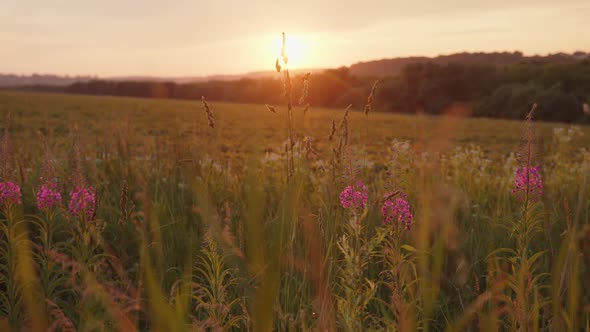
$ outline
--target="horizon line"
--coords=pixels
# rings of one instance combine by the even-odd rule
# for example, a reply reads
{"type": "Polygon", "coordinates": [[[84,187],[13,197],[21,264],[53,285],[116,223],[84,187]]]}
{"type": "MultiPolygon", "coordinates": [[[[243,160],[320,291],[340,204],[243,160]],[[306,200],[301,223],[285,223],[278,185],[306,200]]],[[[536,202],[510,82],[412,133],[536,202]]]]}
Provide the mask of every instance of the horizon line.
{"type": "MultiPolygon", "coordinates": [[[[130,74],[112,75],[90,74],[61,74],[49,72],[30,72],[26,73],[0,72],[0,75],[10,75],[23,77],[38,76],[54,76],[62,78],[87,78],[110,79],[135,78],[170,79],[190,79],[201,78],[205,79],[218,76],[239,76],[268,73],[274,71],[274,65],[267,67],[270,69],[254,69],[246,71],[227,73],[198,74],[178,75],[173,74],[169,75],[161,76],[149,74],[130,74]]],[[[440,57],[463,54],[470,54],[519,53],[524,57],[544,57],[561,54],[568,55],[574,55],[578,53],[583,53],[590,56],[590,50],[579,50],[569,52],[559,51],[552,52],[527,54],[519,50],[505,51],[466,51],[447,53],[440,53],[436,55],[412,55],[388,57],[377,58],[366,60],[359,60],[353,63],[328,67],[302,68],[291,68],[288,70],[297,71],[309,71],[313,70],[320,71],[342,68],[344,67],[348,68],[354,65],[372,62],[387,60],[415,58],[425,58],[432,59],[440,57]]]]}

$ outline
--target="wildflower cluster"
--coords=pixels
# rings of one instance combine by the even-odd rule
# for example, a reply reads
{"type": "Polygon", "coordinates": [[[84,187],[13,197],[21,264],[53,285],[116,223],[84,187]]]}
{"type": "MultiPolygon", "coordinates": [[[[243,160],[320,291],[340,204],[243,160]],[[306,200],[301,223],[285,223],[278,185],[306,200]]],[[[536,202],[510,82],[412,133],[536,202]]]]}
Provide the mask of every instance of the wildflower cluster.
{"type": "Polygon", "coordinates": [[[358,180],[354,186],[350,185],[344,188],[340,195],[340,202],[343,208],[348,208],[363,209],[367,203],[368,197],[366,187],[362,181],[358,180]]]}
{"type": "Polygon", "coordinates": [[[62,197],[59,191],[55,182],[48,182],[47,184],[41,185],[38,192],[36,197],[39,210],[47,210],[56,207],[60,205],[62,201],[62,197]]]}
{"type": "Polygon", "coordinates": [[[74,191],[70,192],[70,197],[69,210],[72,215],[76,217],[80,217],[85,216],[87,220],[91,220],[94,214],[95,206],[95,196],[94,189],[91,187],[85,188],[81,187],[77,187],[74,191]]]}
{"type": "Polygon", "coordinates": [[[383,224],[392,224],[396,223],[400,224],[404,224],[409,231],[413,220],[413,216],[410,210],[410,205],[406,198],[406,194],[401,194],[396,198],[391,198],[392,193],[388,193],[385,197],[391,197],[386,199],[382,206],[381,211],[383,218],[383,224]]]}
{"type": "Polygon", "coordinates": [[[22,204],[21,197],[21,193],[19,185],[10,181],[5,182],[0,182],[0,205],[22,204]]]}
{"type": "Polygon", "coordinates": [[[530,200],[534,201],[538,199],[543,193],[543,183],[539,171],[538,167],[518,167],[515,173],[514,188],[511,193],[515,194],[518,200],[522,200],[527,194],[530,200]]]}
{"type": "Polygon", "coordinates": [[[568,129],[559,127],[553,129],[553,135],[554,141],[558,144],[567,144],[585,135],[579,126],[570,126],[568,129]]]}
{"type": "MultiPolygon", "coordinates": [[[[404,193],[398,195],[390,192],[385,195],[386,198],[381,208],[381,213],[383,217],[383,224],[403,224],[410,231],[413,220],[413,215],[410,210],[410,205],[405,194],[404,193]]],[[[349,185],[340,193],[340,203],[343,208],[363,209],[367,205],[368,197],[366,187],[362,181],[358,180],[355,185],[349,185]]]]}

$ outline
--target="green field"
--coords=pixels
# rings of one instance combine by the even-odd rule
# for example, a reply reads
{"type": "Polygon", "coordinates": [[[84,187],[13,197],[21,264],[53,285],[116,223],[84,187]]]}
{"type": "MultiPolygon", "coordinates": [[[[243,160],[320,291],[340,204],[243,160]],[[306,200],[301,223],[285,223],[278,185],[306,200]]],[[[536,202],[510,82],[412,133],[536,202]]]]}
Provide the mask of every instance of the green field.
{"type": "Polygon", "coordinates": [[[44,329],[53,324],[64,332],[70,324],[80,331],[284,330],[355,331],[368,330],[590,330],[590,201],[587,183],[590,172],[590,127],[531,122],[534,132],[527,144],[524,121],[349,112],[347,129],[340,129],[345,110],[311,108],[306,114],[295,108],[292,125],[294,147],[290,151],[287,108],[276,104],[277,115],[262,105],[210,103],[216,128],[209,128],[202,102],[7,92],[0,91],[0,116],[4,135],[1,182],[11,181],[21,186],[22,204],[0,202],[2,230],[0,237],[0,330],[44,329]],[[384,203],[405,197],[414,218],[410,231],[399,223],[384,224],[381,209],[384,203]],[[514,192],[516,169],[538,166],[543,194],[520,196],[514,192]],[[96,208],[91,215],[75,215],[68,206],[72,191],[78,186],[94,187],[96,208]],[[35,196],[48,178],[54,179],[63,199],[60,205],[40,211],[35,196]],[[366,186],[367,200],[363,207],[343,208],[339,198],[344,188],[361,180],[366,186]],[[517,158],[531,146],[530,160],[517,158]],[[333,120],[337,130],[330,140],[333,120]]]}
{"type": "MultiPolygon", "coordinates": [[[[284,148],[280,145],[286,140],[286,107],[277,107],[278,114],[271,113],[262,105],[212,103],[216,121],[215,132],[208,130],[207,123],[200,101],[182,101],[48,94],[36,94],[0,92],[0,111],[13,114],[15,137],[25,141],[37,139],[37,131],[49,126],[61,137],[66,137],[72,125],[77,124],[82,128],[81,138],[104,143],[113,138],[111,134],[121,129],[125,130],[128,138],[140,138],[138,144],[151,144],[156,137],[182,142],[189,140],[200,149],[206,145],[215,144],[205,148],[236,154],[264,153],[270,150],[278,152],[284,148]]],[[[451,145],[465,146],[471,144],[480,145],[485,151],[506,154],[517,149],[522,137],[522,123],[518,121],[471,119],[461,118],[450,119],[442,117],[426,116],[421,117],[380,113],[372,113],[368,121],[361,112],[351,112],[351,142],[366,147],[373,156],[383,155],[383,148],[394,140],[429,141],[441,139],[450,140],[451,145]]],[[[296,111],[294,115],[294,122],[298,135],[311,136],[321,154],[330,154],[328,138],[333,120],[339,123],[344,110],[312,109],[305,115],[296,111]]],[[[539,123],[537,127],[538,135],[548,146],[551,142],[554,127],[568,128],[567,124],[539,123]]],[[[571,143],[586,148],[590,142],[590,126],[579,126],[585,135],[571,143]]]]}

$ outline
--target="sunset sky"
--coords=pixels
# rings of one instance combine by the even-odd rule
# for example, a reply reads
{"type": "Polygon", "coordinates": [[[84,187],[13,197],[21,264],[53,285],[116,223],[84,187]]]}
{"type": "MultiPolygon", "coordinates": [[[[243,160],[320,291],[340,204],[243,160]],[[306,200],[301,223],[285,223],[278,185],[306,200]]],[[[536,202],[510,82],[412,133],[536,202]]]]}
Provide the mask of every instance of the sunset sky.
{"type": "Polygon", "coordinates": [[[590,0],[509,0],[481,1],[463,0],[441,1],[399,1],[395,0],[363,1],[290,1],[272,0],[254,1],[220,0],[213,1],[89,0],[0,0],[0,72],[20,74],[43,73],[113,76],[138,75],[163,76],[188,76],[238,73],[272,69],[280,47],[280,32],[285,31],[291,43],[290,64],[296,68],[338,67],[365,60],[414,55],[434,55],[465,51],[522,51],[526,54],[542,54],[558,52],[590,51],[590,0]]]}

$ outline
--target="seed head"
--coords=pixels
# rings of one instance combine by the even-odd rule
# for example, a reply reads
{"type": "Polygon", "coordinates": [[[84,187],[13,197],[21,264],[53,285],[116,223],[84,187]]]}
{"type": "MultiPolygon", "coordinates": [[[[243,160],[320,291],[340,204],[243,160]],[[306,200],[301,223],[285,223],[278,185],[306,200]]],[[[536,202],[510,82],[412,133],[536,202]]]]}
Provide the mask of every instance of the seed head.
{"type": "Polygon", "coordinates": [[[202,96],[202,103],[207,116],[208,121],[208,125],[212,128],[216,127],[215,126],[215,122],[214,121],[212,112],[204,96],[202,96]]]}
{"type": "Polygon", "coordinates": [[[329,140],[331,141],[332,140],[334,135],[336,131],[336,125],[335,120],[332,120],[332,123],[331,132],[329,136],[329,140]]]}
{"type": "Polygon", "coordinates": [[[366,115],[372,110],[372,104],[375,97],[376,89],[380,82],[379,80],[376,80],[373,85],[370,93],[367,99],[367,104],[365,105],[365,109],[364,111],[366,115]]]}
{"type": "Polygon", "coordinates": [[[309,80],[311,73],[312,72],[308,72],[303,76],[302,81],[303,83],[302,94],[299,101],[299,105],[303,105],[307,101],[309,90],[309,80]]]}

